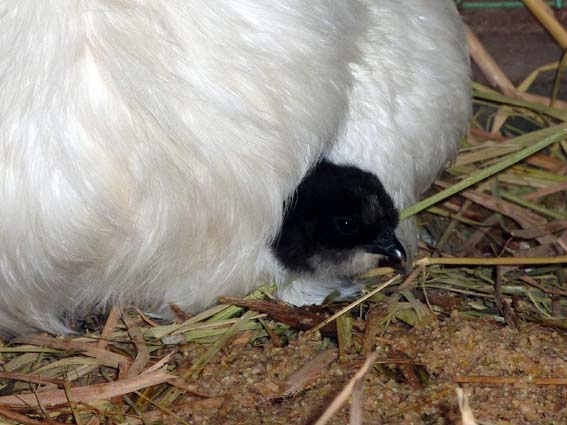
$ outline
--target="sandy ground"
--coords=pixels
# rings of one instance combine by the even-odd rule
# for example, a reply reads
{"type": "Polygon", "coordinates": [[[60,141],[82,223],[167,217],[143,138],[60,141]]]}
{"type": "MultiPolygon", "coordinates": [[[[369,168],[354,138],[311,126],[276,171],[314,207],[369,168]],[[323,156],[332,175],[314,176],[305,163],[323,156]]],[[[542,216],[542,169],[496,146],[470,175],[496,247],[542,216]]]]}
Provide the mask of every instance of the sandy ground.
{"type": "MultiPolygon", "coordinates": [[[[472,408],[479,423],[494,424],[567,424],[567,385],[536,385],[544,378],[567,378],[567,335],[535,325],[526,324],[518,331],[491,321],[448,318],[421,329],[393,326],[380,336],[392,342],[377,341],[378,364],[366,377],[362,403],[364,424],[459,424],[460,416],[455,390],[457,378],[477,377],[516,378],[515,384],[487,383],[463,384],[462,388],[469,395],[472,408]],[[428,381],[417,386],[407,381],[399,365],[393,364],[401,358],[420,364],[421,375],[427,371],[428,381]]],[[[362,365],[363,357],[349,354],[344,361],[336,360],[311,381],[309,387],[293,396],[272,398],[288,377],[324,349],[335,348],[332,342],[314,339],[308,342],[291,341],[286,347],[277,348],[269,341],[232,347],[230,351],[212,361],[194,384],[217,399],[213,404],[210,399],[195,403],[179,413],[192,424],[312,424],[362,365]]],[[[192,345],[179,361],[187,367],[202,352],[192,345]]],[[[348,404],[329,422],[333,424],[348,424],[349,410],[348,404]]]]}

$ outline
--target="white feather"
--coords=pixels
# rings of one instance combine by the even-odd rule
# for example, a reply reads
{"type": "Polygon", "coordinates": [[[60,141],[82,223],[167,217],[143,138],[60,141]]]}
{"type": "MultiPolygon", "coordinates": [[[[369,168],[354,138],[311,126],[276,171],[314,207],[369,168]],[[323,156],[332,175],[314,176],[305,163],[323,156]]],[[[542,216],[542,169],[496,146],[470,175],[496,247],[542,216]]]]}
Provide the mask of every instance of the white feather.
{"type": "Polygon", "coordinates": [[[355,42],[364,27],[365,8],[357,1],[327,0],[190,0],[0,0],[0,205],[0,332],[20,333],[35,329],[65,333],[64,316],[82,315],[113,302],[134,303],[159,311],[170,301],[194,310],[212,303],[219,294],[243,295],[257,284],[258,255],[280,228],[283,202],[318,157],[335,141],[347,111],[347,94],[352,78],[348,64],[359,59],[355,42]]]}
{"type": "Polygon", "coordinates": [[[360,293],[363,288],[360,284],[355,283],[348,279],[339,279],[341,278],[319,280],[308,277],[302,277],[292,281],[291,283],[281,286],[278,290],[277,294],[279,298],[290,304],[297,306],[321,305],[329,295],[333,293],[333,300],[345,300],[360,293]]]}

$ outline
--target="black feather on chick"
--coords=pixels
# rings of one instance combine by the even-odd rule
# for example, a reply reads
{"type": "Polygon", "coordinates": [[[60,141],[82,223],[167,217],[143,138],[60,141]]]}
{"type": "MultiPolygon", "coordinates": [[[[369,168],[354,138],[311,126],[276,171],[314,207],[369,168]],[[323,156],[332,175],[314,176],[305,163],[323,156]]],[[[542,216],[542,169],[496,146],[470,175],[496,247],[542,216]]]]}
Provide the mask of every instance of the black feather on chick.
{"type": "Polygon", "coordinates": [[[405,253],[394,233],[399,221],[399,214],[390,197],[377,177],[373,174],[352,166],[337,165],[323,159],[301,183],[287,206],[282,228],[272,247],[276,257],[290,271],[303,273],[347,275],[362,271],[355,266],[347,266],[356,263],[356,258],[366,254],[381,254],[382,257],[403,261],[405,253]]]}

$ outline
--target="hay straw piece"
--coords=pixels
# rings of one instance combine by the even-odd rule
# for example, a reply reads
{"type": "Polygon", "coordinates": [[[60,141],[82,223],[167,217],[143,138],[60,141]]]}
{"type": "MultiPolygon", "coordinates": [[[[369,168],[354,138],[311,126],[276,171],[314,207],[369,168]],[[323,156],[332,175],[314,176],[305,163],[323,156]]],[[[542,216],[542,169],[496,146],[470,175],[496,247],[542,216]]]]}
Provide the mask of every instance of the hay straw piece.
{"type": "MultiPolygon", "coordinates": [[[[512,97],[503,95],[488,88],[478,83],[472,82],[474,99],[487,101],[493,103],[504,104],[528,109],[538,113],[543,114],[561,121],[567,121],[567,114],[564,109],[559,109],[555,107],[548,106],[548,103],[544,104],[540,102],[530,102],[529,100],[519,99],[512,97]]],[[[528,95],[525,93],[524,97],[528,95]]]]}
{"type": "Polygon", "coordinates": [[[175,324],[169,325],[150,328],[144,331],[144,338],[153,338],[160,339],[167,335],[178,332],[183,332],[184,328],[191,325],[205,320],[226,309],[227,309],[227,306],[221,305],[217,305],[196,315],[185,322],[180,324],[175,324]]]}
{"type": "Polygon", "coordinates": [[[180,322],[185,322],[191,318],[192,316],[184,311],[176,304],[171,303],[170,305],[169,303],[169,307],[174,314],[180,322]]]}
{"type": "MultiPolygon", "coordinates": [[[[536,225],[541,225],[546,224],[546,220],[540,216],[532,212],[507,201],[482,193],[471,190],[466,190],[459,193],[459,195],[480,205],[486,208],[506,216],[517,222],[521,227],[526,228],[532,227],[536,225]]],[[[544,244],[553,242],[552,238],[547,236],[537,237],[539,243],[544,244]]],[[[437,180],[436,184],[442,187],[450,187],[448,183],[437,180]]]]}
{"type": "Polygon", "coordinates": [[[339,357],[341,361],[345,361],[347,353],[350,349],[352,345],[353,339],[353,322],[351,317],[346,315],[341,315],[335,320],[337,331],[337,336],[339,351],[339,357]]]}
{"type": "Polygon", "coordinates": [[[205,365],[224,347],[228,344],[231,339],[235,336],[237,332],[244,329],[244,325],[254,317],[257,313],[253,311],[247,311],[237,322],[224,332],[224,333],[202,356],[197,359],[186,375],[188,377],[200,372],[205,365]]]}
{"type": "Polygon", "coordinates": [[[518,90],[523,91],[523,92],[527,91],[540,75],[540,74],[551,71],[557,71],[560,66],[560,62],[556,61],[555,62],[549,63],[541,66],[535,69],[517,86],[518,90]]]}
{"type": "Polygon", "coordinates": [[[541,150],[565,138],[567,134],[567,124],[562,124],[534,132],[515,138],[517,143],[520,141],[524,143],[529,140],[538,140],[536,143],[517,152],[508,156],[501,161],[476,173],[472,176],[466,178],[454,185],[402,211],[400,215],[400,220],[404,220],[422,211],[451,196],[456,194],[481,181],[498,173],[541,150]]]}
{"type": "Polygon", "coordinates": [[[487,142],[480,145],[475,149],[459,155],[455,163],[455,167],[472,164],[476,162],[486,161],[487,160],[508,155],[521,149],[521,146],[510,144],[494,144],[487,142]]]}
{"type": "Polygon", "coordinates": [[[71,412],[71,414],[73,418],[76,425],[82,425],[82,423],[78,414],[75,407],[76,404],[70,387],[69,382],[65,382],[63,390],[67,398],[67,403],[71,412]]]}
{"type": "Polygon", "coordinates": [[[540,290],[545,293],[550,294],[562,296],[567,296],[567,292],[560,289],[554,288],[547,288],[542,285],[538,284],[534,279],[526,275],[520,277],[520,280],[540,290]]]}
{"type": "Polygon", "coordinates": [[[350,416],[349,421],[349,425],[362,425],[363,421],[362,414],[362,399],[364,384],[364,380],[361,379],[355,383],[352,393],[351,402],[350,416]]]}
{"type": "Polygon", "coordinates": [[[541,198],[561,191],[567,190],[567,182],[563,182],[557,184],[540,189],[523,196],[523,199],[530,201],[536,201],[541,198]]]}
{"type": "Polygon", "coordinates": [[[520,377],[512,377],[490,376],[463,376],[454,378],[454,383],[465,384],[484,384],[482,385],[490,384],[494,385],[513,384],[517,384],[523,382],[529,382],[538,386],[563,386],[567,385],[567,377],[551,377],[547,378],[526,376],[520,377]]]}
{"type": "Polygon", "coordinates": [[[517,330],[521,329],[520,328],[520,320],[518,316],[517,312],[512,309],[504,297],[502,289],[502,269],[499,265],[496,269],[496,276],[494,286],[495,304],[506,323],[507,324],[517,330]]]}
{"type": "Polygon", "coordinates": [[[536,212],[543,216],[557,220],[561,220],[567,218],[564,214],[551,210],[537,203],[532,202],[506,191],[501,191],[500,196],[504,199],[525,208],[536,212]]]}
{"type": "Polygon", "coordinates": [[[466,26],[465,27],[466,36],[470,54],[475,63],[476,63],[489,82],[500,90],[506,95],[511,97],[515,97],[516,91],[515,87],[493,58],[484,47],[476,35],[466,26]]]}
{"type": "Polygon", "coordinates": [[[528,9],[532,12],[542,25],[551,35],[563,49],[567,49],[567,32],[555,17],[551,9],[541,0],[522,0],[528,9]]]}
{"type": "Polygon", "coordinates": [[[67,373],[66,379],[69,379],[69,374],[75,375],[75,371],[77,370],[77,366],[82,367],[88,367],[95,368],[100,366],[100,363],[95,358],[80,356],[74,356],[72,357],[68,357],[58,360],[51,361],[34,370],[34,374],[41,374],[49,371],[51,375],[55,374],[62,375],[63,373],[67,373]]]}
{"type": "Polygon", "coordinates": [[[13,372],[8,372],[0,371],[0,379],[4,379],[13,380],[31,383],[42,385],[47,385],[51,384],[60,386],[64,384],[64,380],[56,378],[46,378],[39,374],[28,374],[13,372]]]}
{"type": "Polygon", "coordinates": [[[462,423],[464,425],[478,425],[475,419],[471,408],[469,404],[469,401],[467,396],[461,388],[457,388],[456,390],[461,417],[462,423]]]}
{"type": "MultiPolygon", "coordinates": [[[[252,300],[228,297],[220,297],[221,301],[263,313],[267,315],[271,318],[292,328],[305,331],[310,329],[317,324],[321,323],[327,316],[323,313],[278,302],[258,300],[252,300]]],[[[324,336],[337,337],[337,332],[336,325],[322,327],[321,332],[324,336]]]]}
{"type": "Polygon", "coordinates": [[[165,357],[161,358],[161,359],[146,370],[141,373],[142,374],[152,373],[153,372],[165,366],[171,359],[175,353],[176,352],[169,352],[165,357]]]}
{"type": "Polygon", "coordinates": [[[378,333],[382,328],[381,325],[388,313],[387,309],[382,305],[376,303],[369,311],[366,318],[364,330],[364,334],[360,351],[362,355],[367,355],[375,349],[376,343],[376,337],[378,333]]]}
{"type": "Polygon", "coordinates": [[[342,406],[352,394],[355,386],[361,381],[362,381],[370,369],[373,363],[377,358],[377,353],[371,353],[367,358],[363,366],[347,384],[327,409],[313,425],[325,425],[330,419],[342,406]]]}
{"type": "Polygon", "coordinates": [[[562,256],[546,257],[512,257],[490,258],[477,257],[451,258],[437,258],[425,257],[418,260],[413,264],[421,266],[434,265],[485,266],[517,266],[561,264],[567,264],[567,255],[562,256]]]}
{"type": "MultiPolygon", "coordinates": [[[[77,403],[84,402],[90,402],[98,400],[105,400],[133,392],[145,388],[161,384],[175,378],[175,376],[168,374],[165,368],[152,373],[140,375],[135,377],[113,382],[70,388],[70,393],[77,403]]],[[[37,406],[38,399],[43,406],[52,406],[60,404],[65,404],[69,401],[65,390],[58,390],[54,391],[31,394],[12,395],[0,397],[0,406],[26,407],[37,406]]]]}
{"type": "Polygon", "coordinates": [[[158,327],[159,325],[158,323],[151,319],[145,314],[143,313],[139,307],[135,306],[131,307],[134,309],[141,319],[151,327],[158,327]]]}
{"type": "Polygon", "coordinates": [[[389,286],[400,280],[400,275],[396,275],[370,292],[354,301],[339,311],[323,321],[308,331],[307,331],[306,335],[310,335],[318,331],[322,328],[331,323],[338,317],[346,313],[389,286]]]}
{"type": "MultiPolygon", "coordinates": [[[[0,408],[0,416],[16,422],[16,423],[24,425],[49,425],[53,423],[53,422],[38,421],[30,418],[25,415],[20,414],[7,409],[0,408]]],[[[2,422],[3,425],[6,423],[2,422]]]]}
{"type": "Polygon", "coordinates": [[[277,335],[269,324],[264,320],[260,318],[258,320],[270,338],[275,347],[276,347],[280,348],[284,346],[283,342],[281,340],[278,335],[277,335]]]}
{"type": "Polygon", "coordinates": [[[284,397],[291,396],[307,388],[310,382],[314,380],[318,375],[334,361],[337,359],[337,352],[333,349],[328,349],[318,353],[315,357],[310,360],[298,370],[290,375],[287,379],[284,385],[285,391],[277,397],[284,397]]]}
{"type": "Polygon", "coordinates": [[[150,358],[150,352],[140,329],[128,315],[128,314],[122,311],[121,310],[120,315],[127,328],[127,331],[131,338],[137,350],[136,358],[128,370],[127,375],[129,377],[135,376],[141,373],[148,363],[150,358]]]}
{"type": "Polygon", "coordinates": [[[89,343],[81,343],[63,339],[59,339],[42,335],[19,337],[12,342],[19,344],[29,344],[39,346],[43,346],[59,350],[81,353],[86,356],[94,358],[98,360],[100,364],[115,368],[128,368],[131,362],[128,358],[122,355],[98,348],[89,343]]]}
{"type": "Polygon", "coordinates": [[[118,306],[114,305],[110,311],[108,315],[100,336],[100,338],[97,342],[97,348],[101,349],[105,349],[109,342],[111,336],[119,321],[120,314],[120,310],[118,306]]]}
{"type": "Polygon", "coordinates": [[[542,168],[553,173],[557,173],[565,166],[565,162],[553,157],[547,155],[541,154],[536,154],[526,159],[526,162],[531,165],[542,168]]]}

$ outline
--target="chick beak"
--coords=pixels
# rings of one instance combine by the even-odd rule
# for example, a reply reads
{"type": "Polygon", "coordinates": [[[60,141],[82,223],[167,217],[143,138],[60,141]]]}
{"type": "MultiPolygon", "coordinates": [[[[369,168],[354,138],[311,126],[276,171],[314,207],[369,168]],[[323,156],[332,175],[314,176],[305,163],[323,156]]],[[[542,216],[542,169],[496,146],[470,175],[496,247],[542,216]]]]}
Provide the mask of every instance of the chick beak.
{"type": "Polygon", "coordinates": [[[407,260],[407,255],[402,245],[393,232],[389,232],[383,234],[377,239],[366,246],[366,252],[374,254],[379,254],[385,256],[390,261],[394,263],[399,264],[404,268],[405,268],[407,260]]]}

